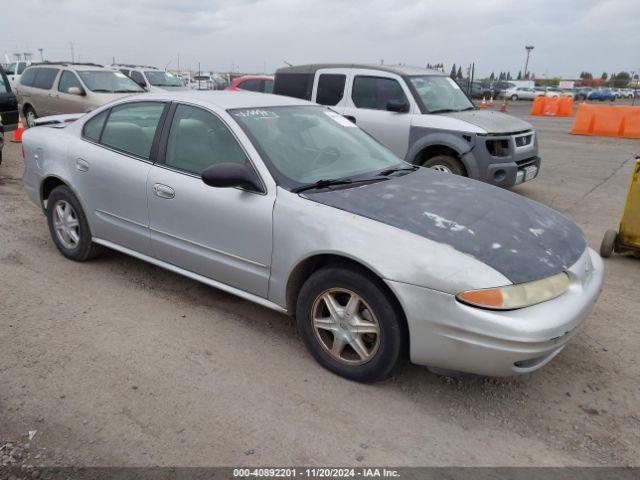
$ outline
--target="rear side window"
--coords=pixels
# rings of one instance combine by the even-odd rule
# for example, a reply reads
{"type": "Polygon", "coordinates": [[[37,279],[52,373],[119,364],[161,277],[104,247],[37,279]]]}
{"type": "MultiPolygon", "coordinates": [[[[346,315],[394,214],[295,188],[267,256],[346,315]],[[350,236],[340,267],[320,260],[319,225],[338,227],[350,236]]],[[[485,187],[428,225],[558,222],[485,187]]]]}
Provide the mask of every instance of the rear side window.
{"type": "Polygon", "coordinates": [[[302,99],[310,100],[311,98],[314,79],[314,73],[305,74],[278,73],[276,76],[273,93],[302,99]]]}
{"type": "Polygon", "coordinates": [[[91,119],[87,122],[85,124],[83,128],[83,136],[88,139],[97,142],[100,140],[100,136],[105,120],[108,116],[109,110],[105,110],[91,119]]]}
{"type": "Polygon", "coordinates": [[[4,74],[0,71],[0,93],[5,93],[9,92],[9,89],[8,82],[5,78],[4,74]]]}
{"type": "Polygon", "coordinates": [[[43,89],[51,89],[53,85],[55,79],[60,69],[48,68],[40,68],[34,82],[33,87],[43,89]]]}
{"type": "Polygon", "coordinates": [[[316,103],[329,106],[335,106],[342,100],[346,80],[346,76],[339,74],[321,74],[319,77],[316,98],[316,103]]]}
{"type": "Polygon", "coordinates": [[[76,75],[70,71],[66,70],[62,72],[60,79],[58,83],[58,91],[68,94],[69,88],[73,87],[77,87],[82,91],[83,89],[81,84],[76,75]]]}
{"type": "Polygon", "coordinates": [[[113,107],[104,127],[100,142],[105,145],[116,149],[145,159],[149,159],[152,145],[156,130],[164,108],[164,104],[159,102],[139,102],[113,107]]]}
{"type": "Polygon", "coordinates": [[[26,63],[19,63],[18,66],[16,74],[21,75],[25,69],[27,65],[26,63]]]}
{"type": "Polygon", "coordinates": [[[265,81],[264,79],[263,92],[266,93],[272,93],[273,91],[274,81],[270,79],[266,79],[265,81]]]}
{"type": "Polygon", "coordinates": [[[20,78],[20,84],[26,86],[33,86],[34,82],[35,79],[39,69],[37,68],[28,68],[30,69],[26,69],[20,78]]]}
{"type": "Polygon", "coordinates": [[[354,80],[352,95],[352,99],[356,107],[360,108],[382,110],[386,110],[388,102],[393,101],[406,101],[406,98],[400,85],[396,80],[382,77],[357,76],[354,80]]]}
{"type": "Polygon", "coordinates": [[[243,90],[256,92],[260,92],[262,91],[261,86],[261,81],[258,79],[249,79],[242,82],[238,85],[238,88],[243,90]]]}

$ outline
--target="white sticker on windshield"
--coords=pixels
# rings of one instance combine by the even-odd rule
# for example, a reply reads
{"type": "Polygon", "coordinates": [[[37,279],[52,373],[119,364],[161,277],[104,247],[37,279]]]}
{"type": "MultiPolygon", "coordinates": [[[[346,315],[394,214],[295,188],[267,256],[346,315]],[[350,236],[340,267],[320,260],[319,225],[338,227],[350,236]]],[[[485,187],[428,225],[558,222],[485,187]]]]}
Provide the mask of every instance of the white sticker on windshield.
{"type": "Polygon", "coordinates": [[[356,127],[356,125],[352,122],[343,116],[335,112],[331,111],[326,111],[325,114],[336,121],[336,122],[345,127],[356,127]]]}
{"type": "Polygon", "coordinates": [[[127,78],[126,77],[123,73],[119,72],[114,72],[116,76],[123,78],[127,78]]]}

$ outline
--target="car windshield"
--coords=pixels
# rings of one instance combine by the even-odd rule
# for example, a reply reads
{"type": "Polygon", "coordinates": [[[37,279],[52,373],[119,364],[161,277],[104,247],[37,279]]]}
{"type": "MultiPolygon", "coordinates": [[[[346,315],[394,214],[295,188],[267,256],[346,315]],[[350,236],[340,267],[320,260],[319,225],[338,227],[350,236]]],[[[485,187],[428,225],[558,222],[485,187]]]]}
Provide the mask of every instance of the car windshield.
{"type": "Polygon", "coordinates": [[[172,74],[167,72],[161,71],[144,71],[145,74],[150,84],[154,86],[163,87],[181,87],[182,83],[180,79],[172,74]]]}
{"type": "Polygon", "coordinates": [[[78,73],[83,82],[88,89],[94,92],[103,93],[134,93],[143,91],[136,83],[120,72],[93,70],[91,71],[79,71],[78,73]]]}
{"type": "Polygon", "coordinates": [[[310,185],[322,180],[361,180],[377,176],[382,170],[410,167],[344,117],[326,108],[317,106],[293,106],[287,107],[252,108],[231,110],[230,113],[248,136],[265,161],[276,181],[285,188],[292,189],[310,185]]]}
{"type": "Polygon", "coordinates": [[[413,76],[409,77],[410,81],[414,88],[420,100],[429,113],[470,110],[475,108],[469,99],[463,92],[455,81],[449,77],[437,75],[432,75],[428,76],[413,76]]]}

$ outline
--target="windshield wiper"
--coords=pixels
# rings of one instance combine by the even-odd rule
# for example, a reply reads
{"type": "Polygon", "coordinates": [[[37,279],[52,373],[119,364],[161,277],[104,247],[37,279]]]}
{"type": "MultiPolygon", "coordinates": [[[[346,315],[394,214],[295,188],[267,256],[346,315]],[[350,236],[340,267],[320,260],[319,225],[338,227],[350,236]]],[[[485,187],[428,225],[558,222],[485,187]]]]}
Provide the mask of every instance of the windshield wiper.
{"type": "Polygon", "coordinates": [[[113,91],[112,90],[104,89],[92,89],[93,92],[104,93],[113,93],[113,91]]]}
{"type": "Polygon", "coordinates": [[[292,189],[291,191],[294,193],[298,193],[309,190],[314,189],[324,188],[332,186],[354,184],[352,183],[373,182],[387,180],[386,178],[377,178],[369,178],[354,180],[348,178],[342,179],[322,179],[315,182],[311,184],[303,185],[292,189]]]}
{"type": "Polygon", "coordinates": [[[455,112],[459,110],[449,109],[438,109],[440,110],[434,110],[428,112],[431,114],[440,113],[444,113],[455,112]]]}
{"type": "Polygon", "coordinates": [[[392,174],[393,173],[404,171],[414,171],[418,169],[419,167],[414,165],[412,166],[400,167],[390,168],[382,171],[378,173],[378,175],[383,176],[388,176],[392,174]]]}

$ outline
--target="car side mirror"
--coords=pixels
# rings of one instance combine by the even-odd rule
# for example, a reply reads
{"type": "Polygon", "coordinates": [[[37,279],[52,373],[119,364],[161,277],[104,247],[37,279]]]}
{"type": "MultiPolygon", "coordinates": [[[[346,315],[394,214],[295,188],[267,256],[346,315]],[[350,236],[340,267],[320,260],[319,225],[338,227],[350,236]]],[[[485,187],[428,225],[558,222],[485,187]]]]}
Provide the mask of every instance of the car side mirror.
{"type": "Polygon", "coordinates": [[[393,100],[388,102],[386,108],[388,111],[400,113],[404,113],[409,112],[409,106],[408,102],[404,101],[393,100]]]}
{"type": "Polygon", "coordinates": [[[262,189],[259,178],[253,169],[247,165],[235,163],[219,163],[211,166],[204,170],[201,174],[202,181],[209,186],[219,188],[229,188],[238,187],[253,191],[262,191],[262,189]]]}
{"type": "Polygon", "coordinates": [[[78,87],[69,87],[67,91],[68,94],[81,96],[85,94],[84,93],[83,90],[78,87]]]}

